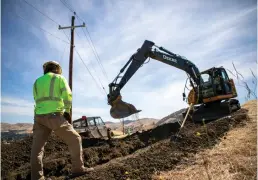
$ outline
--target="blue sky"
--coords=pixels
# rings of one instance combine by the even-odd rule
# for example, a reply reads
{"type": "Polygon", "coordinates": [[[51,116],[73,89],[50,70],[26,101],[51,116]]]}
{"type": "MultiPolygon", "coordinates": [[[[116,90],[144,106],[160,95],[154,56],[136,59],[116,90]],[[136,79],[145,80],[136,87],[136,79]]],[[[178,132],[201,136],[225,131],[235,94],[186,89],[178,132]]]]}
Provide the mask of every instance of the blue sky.
{"type": "MultiPolygon", "coordinates": [[[[73,119],[78,118],[83,115],[90,116],[100,115],[106,121],[118,121],[111,118],[104,91],[100,87],[100,81],[108,91],[108,85],[114,78],[133,53],[141,46],[145,39],[155,42],[158,46],[162,46],[175,53],[186,57],[196,64],[198,68],[202,71],[214,66],[222,66],[234,72],[232,61],[236,66],[238,71],[242,73],[252,89],[253,87],[251,70],[257,75],[257,8],[256,1],[247,0],[243,1],[227,0],[209,1],[199,0],[194,1],[186,0],[182,1],[166,0],[155,1],[151,0],[146,1],[134,0],[130,1],[100,0],[95,1],[85,0],[66,0],[85,22],[108,77],[108,81],[104,75],[81,28],[76,28],[75,41],[75,46],[98,83],[98,87],[89,74],[78,56],[74,52],[73,105],[73,119]]],[[[33,109],[34,105],[32,93],[32,87],[35,79],[42,75],[42,65],[45,61],[52,60],[59,61],[63,67],[64,75],[68,79],[69,44],[62,41],[34,27],[41,27],[56,36],[66,41],[66,37],[56,24],[36,11],[22,0],[3,0],[1,6],[1,39],[2,43],[1,50],[1,121],[10,123],[25,122],[33,122],[33,109]],[[23,17],[25,21],[16,15],[23,17]]],[[[182,71],[159,62],[152,60],[139,70],[122,90],[123,100],[134,104],[137,108],[142,110],[138,117],[161,118],[174,111],[187,106],[182,97],[186,74],[182,71]]],[[[72,13],[58,0],[26,0],[63,26],[69,26],[71,19],[72,13]]],[[[246,91],[232,74],[228,74],[237,82],[238,97],[242,104],[245,100],[246,91]]],[[[75,25],[82,24],[76,17],[75,25]]],[[[65,30],[66,34],[70,36],[70,30],[65,30]]]]}

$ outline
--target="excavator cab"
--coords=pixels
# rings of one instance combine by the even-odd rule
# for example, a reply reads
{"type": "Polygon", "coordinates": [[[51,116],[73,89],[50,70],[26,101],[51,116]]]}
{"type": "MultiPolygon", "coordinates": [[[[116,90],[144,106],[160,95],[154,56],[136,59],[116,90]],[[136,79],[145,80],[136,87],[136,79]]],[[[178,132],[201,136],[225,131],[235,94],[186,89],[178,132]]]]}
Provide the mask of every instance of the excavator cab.
{"type": "Polygon", "coordinates": [[[201,73],[201,80],[200,87],[203,100],[206,103],[216,101],[237,97],[236,89],[234,83],[233,79],[229,79],[228,75],[224,68],[223,67],[217,68],[213,68],[209,69],[201,73]]]}
{"type": "MultiPolygon", "coordinates": [[[[194,106],[193,110],[190,114],[191,119],[195,122],[209,121],[223,117],[230,114],[232,112],[240,109],[240,105],[238,100],[234,99],[237,95],[235,85],[233,79],[230,79],[225,69],[222,67],[216,68],[214,67],[200,73],[201,77],[200,87],[201,101],[201,105],[194,106]]],[[[196,101],[191,100],[190,101],[197,105],[196,101]]],[[[193,95],[193,91],[189,93],[193,95]]],[[[182,114],[185,115],[186,113],[182,114]]],[[[190,97],[192,96],[187,96],[190,97]]]]}

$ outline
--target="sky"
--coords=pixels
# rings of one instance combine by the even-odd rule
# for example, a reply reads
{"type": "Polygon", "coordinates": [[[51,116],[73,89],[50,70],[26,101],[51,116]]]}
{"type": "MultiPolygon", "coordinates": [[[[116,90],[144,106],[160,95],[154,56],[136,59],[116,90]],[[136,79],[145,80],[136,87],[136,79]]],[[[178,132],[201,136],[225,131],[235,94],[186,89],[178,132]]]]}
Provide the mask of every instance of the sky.
{"type": "MultiPolygon", "coordinates": [[[[257,5],[255,0],[219,0],[215,1],[209,0],[185,0],[181,1],[169,0],[156,1],[152,0],[133,0],[129,1],[121,0],[65,0],[76,12],[81,19],[75,18],[75,25],[81,25],[84,21],[104,70],[100,66],[89,42],[89,37],[85,27],[83,32],[82,28],[75,28],[75,43],[73,81],[73,120],[77,119],[84,115],[89,116],[101,116],[104,121],[120,122],[109,115],[110,107],[107,102],[108,84],[112,82],[123,66],[128,60],[141,46],[145,40],[153,41],[157,46],[161,46],[192,61],[202,71],[212,67],[218,67],[222,66],[234,73],[233,62],[238,71],[244,76],[244,80],[255,92],[256,84],[252,72],[257,76],[257,5]],[[76,52],[78,51],[82,61],[76,52]],[[88,72],[87,67],[92,75],[88,72]]],[[[32,92],[33,84],[37,78],[43,75],[42,64],[52,59],[61,63],[64,77],[68,78],[69,56],[69,40],[66,35],[70,38],[70,29],[59,30],[57,25],[70,26],[73,13],[59,0],[25,0],[59,24],[57,24],[34,9],[23,0],[1,0],[1,114],[1,121],[9,123],[33,123],[33,115],[34,104],[32,92]]],[[[151,59],[149,63],[139,69],[121,91],[124,101],[134,104],[136,108],[143,110],[139,114],[139,118],[162,118],[175,111],[188,106],[182,98],[186,77],[186,72],[151,59]]],[[[242,105],[246,100],[247,92],[242,82],[237,80],[235,76],[229,73],[230,78],[235,79],[238,97],[242,105]]]]}

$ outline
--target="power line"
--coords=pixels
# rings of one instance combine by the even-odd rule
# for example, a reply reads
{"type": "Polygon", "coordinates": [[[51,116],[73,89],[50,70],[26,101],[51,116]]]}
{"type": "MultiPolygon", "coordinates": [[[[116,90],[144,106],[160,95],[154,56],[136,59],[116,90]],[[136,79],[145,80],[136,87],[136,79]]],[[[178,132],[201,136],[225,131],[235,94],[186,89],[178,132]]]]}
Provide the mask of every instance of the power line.
{"type": "Polygon", "coordinates": [[[65,2],[65,0],[64,1],[60,0],[65,7],[69,9],[72,13],[76,13],[75,12],[68,4],[68,3],[65,2]]]}
{"type": "MultiPolygon", "coordinates": [[[[100,66],[103,73],[109,82],[108,77],[108,76],[102,64],[99,56],[93,42],[87,27],[86,25],[86,30],[88,34],[89,38],[89,40],[84,30],[83,28],[82,30],[85,36],[89,43],[92,47],[93,52],[100,66]]],[[[85,21],[81,18],[76,14],[75,13],[76,17],[81,21],[83,22],[85,21]]]]}
{"type": "Polygon", "coordinates": [[[47,15],[41,11],[33,5],[26,1],[26,0],[22,0],[29,5],[37,11],[49,19],[56,24],[59,25],[59,23],[58,23],[47,15]]]}
{"type": "MultiPolygon", "coordinates": [[[[83,63],[89,73],[97,85],[99,87],[96,80],[95,79],[89,70],[87,66],[80,55],[76,48],[75,49],[75,50],[77,54],[83,63]]],[[[101,92],[102,92],[102,91],[101,90],[101,92]]]]}
{"type": "Polygon", "coordinates": [[[68,36],[65,32],[63,28],[62,31],[63,29],[63,32],[69,41],[70,41],[69,37],[68,36]]]}
{"type": "MultiPolygon", "coordinates": [[[[85,36],[92,49],[93,52],[96,58],[98,63],[100,64],[100,69],[101,67],[102,72],[107,79],[108,81],[108,76],[101,62],[98,54],[91,38],[88,30],[87,30],[87,26],[86,28],[87,32],[88,32],[90,40],[88,38],[86,35],[85,31],[82,29],[85,36]]],[[[64,1],[60,0],[66,8],[67,8],[75,15],[76,15],[77,18],[83,22],[84,22],[83,19],[78,16],[73,8],[64,0],[62,0],[64,1]]]]}
{"type": "Polygon", "coordinates": [[[61,56],[60,61],[62,61],[64,55],[66,50],[66,47],[64,47],[64,50],[61,56]]]}
{"type": "Polygon", "coordinates": [[[32,24],[32,23],[29,22],[24,18],[18,14],[17,13],[16,11],[15,14],[27,23],[31,25],[31,26],[35,26],[34,27],[39,29],[44,32],[56,38],[57,39],[58,39],[63,42],[67,44],[71,44],[70,43],[60,38],[49,32],[42,28],[32,24]]]}
{"type": "MultiPolygon", "coordinates": [[[[101,89],[101,87],[99,87],[99,85],[96,80],[93,76],[88,67],[83,60],[81,56],[75,47],[75,50],[77,54],[83,63],[86,68],[88,72],[91,76],[95,83],[96,83],[97,87],[101,89]]],[[[69,39],[68,35],[66,34],[64,30],[63,31],[63,32],[68,39],[69,39]]],[[[103,86],[102,84],[102,87],[106,94],[107,94],[103,86]]]]}
{"type": "MultiPolygon", "coordinates": [[[[56,36],[51,33],[40,27],[38,27],[26,21],[26,19],[21,16],[15,11],[15,14],[22,19],[27,23],[43,31],[43,32],[47,33],[60,40],[68,44],[70,44],[70,43],[56,36]]],[[[25,0],[22,0],[29,5],[44,16],[46,17],[56,24],[59,25],[59,23],[48,16],[37,8],[31,4],[29,3],[25,0]]],[[[97,85],[99,88],[99,86],[96,81],[95,79],[89,70],[87,66],[84,62],[82,58],[76,48],[75,50],[77,53],[79,57],[88,71],[91,76],[97,85]]],[[[64,31],[63,29],[63,32],[69,41],[69,38],[64,31]]],[[[61,58],[62,60],[65,51],[65,47],[61,58]]],[[[60,1],[65,5],[61,0],[60,1]]],[[[105,90],[103,86],[102,84],[103,89],[105,90]]]]}
{"type": "MultiPolygon", "coordinates": [[[[59,23],[52,18],[47,15],[41,11],[33,5],[26,1],[26,0],[22,0],[33,8],[44,16],[48,18],[50,20],[57,25],[61,25],[59,23]]],[[[70,41],[69,37],[68,40],[70,41]]]]}
{"type": "MultiPolygon", "coordinates": [[[[97,60],[97,61],[99,64],[102,71],[102,72],[109,82],[108,77],[108,76],[104,68],[103,64],[102,64],[99,56],[97,52],[91,37],[89,32],[86,26],[86,30],[88,34],[89,38],[89,40],[84,30],[82,29],[83,32],[87,40],[90,45],[97,60]]],[[[70,10],[71,12],[75,14],[77,18],[83,22],[84,22],[84,20],[78,16],[74,9],[64,0],[62,0],[64,1],[60,0],[66,8],[70,10]]]]}
{"type": "MultiPolygon", "coordinates": [[[[84,30],[82,29],[83,32],[90,46],[97,61],[100,66],[101,70],[103,74],[107,79],[108,81],[108,77],[107,74],[104,69],[103,66],[102,67],[100,60],[99,62],[99,57],[96,50],[94,52],[95,47],[91,44],[89,39],[86,34],[84,30]]],[[[87,27],[86,28],[87,30],[87,27]]]]}
{"type": "MultiPolygon", "coordinates": [[[[31,23],[27,22],[27,20],[21,16],[15,11],[15,14],[19,17],[25,21],[29,24],[41,30],[46,33],[47,33],[52,36],[68,44],[70,44],[70,43],[56,36],[51,33],[40,27],[38,27],[34,25],[31,23]]],[[[46,17],[56,24],[59,25],[57,22],[57,21],[54,20],[44,13],[37,8],[36,7],[25,0],[23,0],[24,2],[33,8],[44,16],[46,17]]]]}
{"type": "MultiPolygon", "coordinates": [[[[100,83],[106,94],[107,94],[105,89],[99,77],[100,76],[97,76],[100,83]]],[[[92,65],[91,61],[89,61],[92,66],[92,67],[96,74],[97,74],[97,72],[93,65],[92,65]]],[[[76,32],[76,35],[80,38],[79,34],[76,32]]]]}
{"type": "MultiPolygon", "coordinates": [[[[98,61],[101,67],[103,72],[107,79],[108,81],[108,76],[102,64],[99,56],[93,42],[87,27],[86,26],[86,30],[88,33],[90,41],[94,50],[98,61]]],[[[87,37],[85,31],[83,30],[85,36],[87,37]]],[[[76,16],[78,17],[77,14],[76,16]]]]}
{"type": "MultiPolygon", "coordinates": [[[[22,0],[29,5],[44,16],[46,17],[56,24],[59,25],[59,23],[48,16],[37,8],[31,4],[29,3],[25,0],[22,0]]],[[[37,28],[38,28],[43,31],[63,41],[67,43],[67,44],[71,44],[70,43],[56,36],[55,36],[51,33],[50,33],[42,28],[40,27],[38,27],[30,23],[28,24],[30,24],[37,28]]],[[[18,12],[15,12],[16,15],[28,23],[25,18],[24,18],[21,16],[16,13],[18,12]]],[[[95,79],[90,72],[87,66],[85,65],[87,64],[84,64],[91,76],[94,80],[95,81],[96,81],[95,79]]],[[[83,61],[80,55],[76,49],[76,51],[81,60],[83,61]]],[[[62,60],[65,51],[65,47],[61,58],[62,60]]],[[[69,41],[69,38],[64,31],[63,29],[63,32],[66,36],[69,41]]],[[[59,1],[63,2],[61,0],[59,1]]]]}

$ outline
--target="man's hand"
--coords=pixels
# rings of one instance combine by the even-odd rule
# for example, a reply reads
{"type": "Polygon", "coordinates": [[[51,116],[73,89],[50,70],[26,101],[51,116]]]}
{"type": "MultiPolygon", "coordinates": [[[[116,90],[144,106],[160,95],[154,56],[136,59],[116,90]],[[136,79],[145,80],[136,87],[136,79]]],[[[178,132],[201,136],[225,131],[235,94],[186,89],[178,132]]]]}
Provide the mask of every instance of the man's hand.
{"type": "Polygon", "coordinates": [[[63,115],[66,120],[71,124],[72,124],[72,122],[70,114],[66,112],[64,112],[64,115],[63,115]]]}

